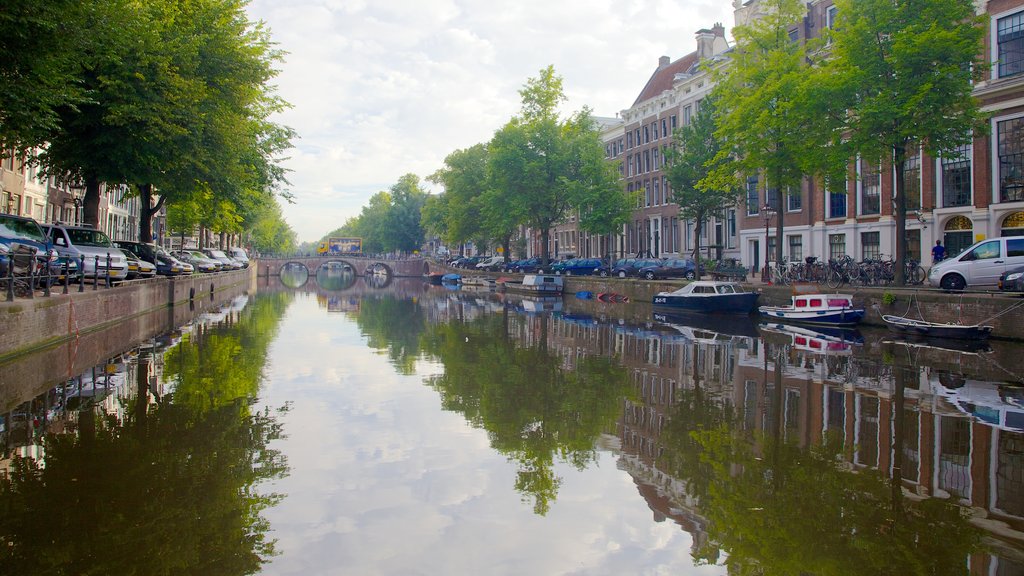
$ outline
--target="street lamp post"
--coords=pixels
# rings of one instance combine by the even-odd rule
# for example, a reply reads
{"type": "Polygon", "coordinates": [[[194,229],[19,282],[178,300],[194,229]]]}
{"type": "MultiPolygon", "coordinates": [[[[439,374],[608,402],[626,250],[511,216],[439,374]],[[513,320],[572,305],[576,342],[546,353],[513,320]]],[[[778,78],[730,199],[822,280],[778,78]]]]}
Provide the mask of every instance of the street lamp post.
{"type": "Polygon", "coordinates": [[[774,215],[774,212],[770,204],[767,202],[762,208],[764,213],[765,227],[765,240],[764,253],[765,255],[764,266],[762,270],[762,282],[767,284],[770,280],[769,263],[769,225],[771,220],[774,215]]]}
{"type": "Polygon", "coordinates": [[[73,202],[75,209],[75,221],[74,223],[76,226],[81,224],[79,213],[80,209],[82,203],[80,198],[76,196],[73,200],[73,202]]]}

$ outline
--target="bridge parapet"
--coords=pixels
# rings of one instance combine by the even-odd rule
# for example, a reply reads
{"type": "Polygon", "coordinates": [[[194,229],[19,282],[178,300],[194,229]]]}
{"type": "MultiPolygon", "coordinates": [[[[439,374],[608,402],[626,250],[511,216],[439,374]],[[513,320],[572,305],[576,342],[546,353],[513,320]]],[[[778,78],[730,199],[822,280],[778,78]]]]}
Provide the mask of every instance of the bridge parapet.
{"type": "Polygon", "coordinates": [[[331,262],[337,262],[350,265],[356,275],[365,275],[369,269],[376,267],[383,267],[391,274],[397,277],[416,277],[421,276],[429,271],[428,262],[422,258],[394,259],[372,258],[348,256],[323,256],[319,257],[302,257],[260,258],[257,262],[259,276],[276,276],[280,274],[282,268],[289,263],[295,263],[304,266],[311,275],[315,275],[321,267],[331,262]]]}

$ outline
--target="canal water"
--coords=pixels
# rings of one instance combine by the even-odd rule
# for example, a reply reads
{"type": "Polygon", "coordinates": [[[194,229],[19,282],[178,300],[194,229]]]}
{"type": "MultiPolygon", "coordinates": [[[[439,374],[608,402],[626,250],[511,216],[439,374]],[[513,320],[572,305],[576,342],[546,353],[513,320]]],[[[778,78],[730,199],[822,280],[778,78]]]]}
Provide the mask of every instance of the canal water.
{"type": "MultiPolygon", "coordinates": [[[[663,314],[642,303],[609,303],[575,298],[535,301],[467,287],[455,290],[406,279],[361,278],[336,270],[261,280],[261,286],[168,332],[102,356],[87,371],[32,386],[2,376],[5,391],[0,469],[0,574],[278,575],[393,574],[962,574],[997,576],[1024,575],[1024,345],[1008,343],[897,342],[882,330],[815,332],[740,318],[681,317],[663,314]]],[[[28,374],[31,357],[0,367],[0,374],[28,374]]]]}

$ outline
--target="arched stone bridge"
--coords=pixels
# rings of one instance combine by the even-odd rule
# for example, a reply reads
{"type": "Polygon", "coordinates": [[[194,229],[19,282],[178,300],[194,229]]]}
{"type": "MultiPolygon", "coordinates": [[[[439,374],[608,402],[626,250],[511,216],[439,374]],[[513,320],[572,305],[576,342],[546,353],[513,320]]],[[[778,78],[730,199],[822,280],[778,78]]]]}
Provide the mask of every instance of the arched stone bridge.
{"type": "Polygon", "coordinates": [[[277,276],[286,265],[295,263],[304,266],[311,275],[315,275],[320,268],[331,263],[351,266],[356,275],[364,275],[369,271],[376,269],[384,269],[390,276],[401,277],[419,277],[430,271],[428,262],[422,258],[390,259],[344,256],[324,256],[320,257],[293,257],[271,258],[261,257],[258,261],[258,276],[277,276]]]}

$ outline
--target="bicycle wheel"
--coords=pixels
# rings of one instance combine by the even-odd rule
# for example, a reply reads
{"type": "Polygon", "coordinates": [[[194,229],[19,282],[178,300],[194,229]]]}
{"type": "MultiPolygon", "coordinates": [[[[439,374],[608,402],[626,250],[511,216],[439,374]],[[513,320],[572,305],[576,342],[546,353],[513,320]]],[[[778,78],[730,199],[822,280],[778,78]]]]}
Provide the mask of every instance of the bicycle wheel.
{"type": "Polygon", "coordinates": [[[831,289],[836,289],[840,287],[843,283],[843,279],[844,275],[841,271],[834,269],[830,268],[827,272],[826,285],[831,289]]]}
{"type": "Polygon", "coordinates": [[[926,277],[925,269],[919,265],[910,268],[907,273],[907,283],[915,285],[923,284],[926,277]]]}

